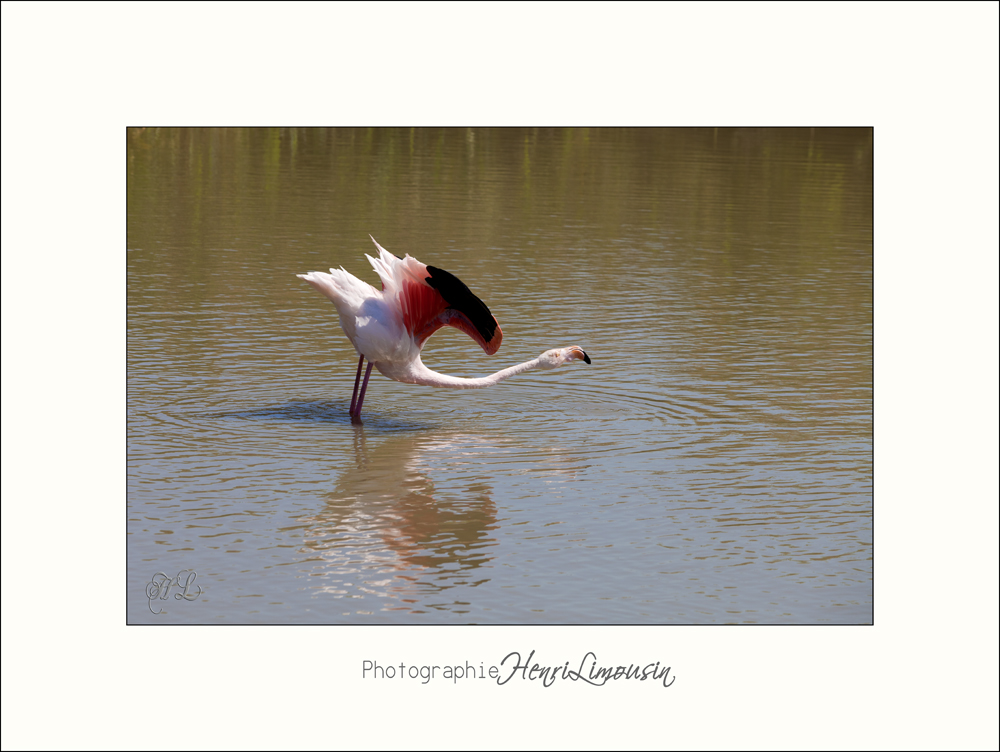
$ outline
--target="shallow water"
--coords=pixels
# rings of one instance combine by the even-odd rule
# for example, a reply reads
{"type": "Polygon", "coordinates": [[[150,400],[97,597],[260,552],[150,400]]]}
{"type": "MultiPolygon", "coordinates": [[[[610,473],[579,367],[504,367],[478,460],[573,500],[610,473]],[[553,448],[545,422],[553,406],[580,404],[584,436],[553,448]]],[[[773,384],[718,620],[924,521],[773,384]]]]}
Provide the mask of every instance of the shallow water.
{"type": "Polygon", "coordinates": [[[872,613],[872,142],[870,130],[579,130],[232,130],[138,129],[128,131],[128,620],[132,623],[871,623],[872,613]],[[455,274],[489,305],[505,332],[501,350],[489,358],[464,333],[442,329],[427,342],[423,360],[434,370],[478,377],[566,344],[583,346],[594,362],[523,374],[486,390],[446,390],[400,384],[373,373],[360,428],[346,417],[357,360],[331,305],[294,274],[340,266],[374,284],[378,279],[362,254],[374,252],[368,233],[397,255],[406,252],[455,274]],[[187,599],[149,584],[192,572],[187,599]]]}

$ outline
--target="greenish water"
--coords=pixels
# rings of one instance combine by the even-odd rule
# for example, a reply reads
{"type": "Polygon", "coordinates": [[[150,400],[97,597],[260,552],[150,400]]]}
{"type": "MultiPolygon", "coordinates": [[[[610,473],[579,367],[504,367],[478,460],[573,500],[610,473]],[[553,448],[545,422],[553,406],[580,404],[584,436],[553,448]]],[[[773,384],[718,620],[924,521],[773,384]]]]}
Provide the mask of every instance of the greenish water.
{"type": "Polygon", "coordinates": [[[871,623],[872,617],[872,140],[870,129],[737,130],[721,129],[401,129],[137,129],[128,131],[128,616],[130,623],[871,623]],[[365,426],[355,428],[346,418],[357,361],[330,304],[294,274],[340,266],[374,284],[369,232],[386,248],[453,272],[490,306],[504,330],[503,347],[490,358],[460,331],[441,330],[427,342],[423,360],[435,370],[462,376],[483,376],[557,346],[581,345],[594,363],[525,374],[486,390],[454,391],[399,384],[374,374],[365,403],[365,426]],[[183,571],[197,572],[191,599],[149,600],[147,587],[158,571],[171,578],[183,571]]]}

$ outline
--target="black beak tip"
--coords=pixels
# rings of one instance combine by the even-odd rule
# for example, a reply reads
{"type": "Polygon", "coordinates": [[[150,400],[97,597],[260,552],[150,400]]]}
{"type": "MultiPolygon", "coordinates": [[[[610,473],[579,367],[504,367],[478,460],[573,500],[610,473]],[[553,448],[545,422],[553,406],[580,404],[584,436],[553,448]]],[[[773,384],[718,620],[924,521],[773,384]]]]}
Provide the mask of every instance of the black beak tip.
{"type": "Polygon", "coordinates": [[[591,364],[591,360],[589,356],[584,352],[584,357],[583,359],[586,364],[591,364]]]}

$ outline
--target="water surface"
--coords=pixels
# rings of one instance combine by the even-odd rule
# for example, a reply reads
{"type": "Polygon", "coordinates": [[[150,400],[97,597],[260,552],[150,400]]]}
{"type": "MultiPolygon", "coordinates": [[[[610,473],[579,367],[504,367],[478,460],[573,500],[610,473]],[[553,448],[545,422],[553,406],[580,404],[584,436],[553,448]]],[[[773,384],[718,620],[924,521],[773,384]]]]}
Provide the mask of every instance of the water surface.
{"type": "Polygon", "coordinates": [[[128,618],[131,623],[358,623],[435,624],[870,623],[872,619],[872,142],[871,130],[136,129],[128,131],[128,618]],[[488,304],[505,331],[502,349],[490,358],[460,331],[441,330],[428,341],[423,360],[433,369],[460,376],[483,376],[557,346],[581,345],[594,362],[521,375],[487,390],[448,390],[399,384],[373,373],[361,428],[346,417],[358,357],[341,331],[332,305],[293,275],[338,266],[377,284],[363,253],[374,252],[368,233],[397,255],[406,252],[455,274],[488,304]],[[194,571],[191,599],[149,600],[151,579],[194,571]]]}

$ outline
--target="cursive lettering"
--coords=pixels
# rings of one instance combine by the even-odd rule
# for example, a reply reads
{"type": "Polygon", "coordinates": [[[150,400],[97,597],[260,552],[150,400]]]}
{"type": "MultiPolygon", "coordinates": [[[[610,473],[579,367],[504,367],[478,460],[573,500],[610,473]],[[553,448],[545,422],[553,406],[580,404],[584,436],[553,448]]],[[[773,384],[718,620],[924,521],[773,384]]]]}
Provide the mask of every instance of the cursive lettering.
{"type": "Polygon", "coordinates": [[[156,572],[146,587],[146,592],[150,611],[154,614],[162,613],[162,609],[153,610],[152,600],[166,600],[169,596],[172,587],[178,587],[181,591],[174,593],[174,598],[178,600],[182,599],[192,601],[199,597],[203,591],[200,585],[193,585],[198,575],[192,570],[182,570],[174,578],[169,578],[163,572],[156,572]],[[192,586],[197,587],[197,592],[192,592],[192,586]]]}
{"type": "Polygon", "coordinates": [[[520,672],[521,680],[532,681],[540,681],[544,687],[551,687],[557,679],[576,681],[581,681],[594,686],[603,686],[609,681],[619,680],[660,681],[665,688],[672,685],[676,677],[671,675],[672,666],[661,666],[660,662],[639,665],[635,664],[612,666],[598,666],[596,653],[589,652],[584,655],[577,669],[571,669],[568,660],[561,666],[545,666],[533,661],[535,654],[533,649],[523,663],[520,652],[513,651],[503,658],[500,665],[506,672],[497,677],[497,685],[505,685],[520,672]]]}

